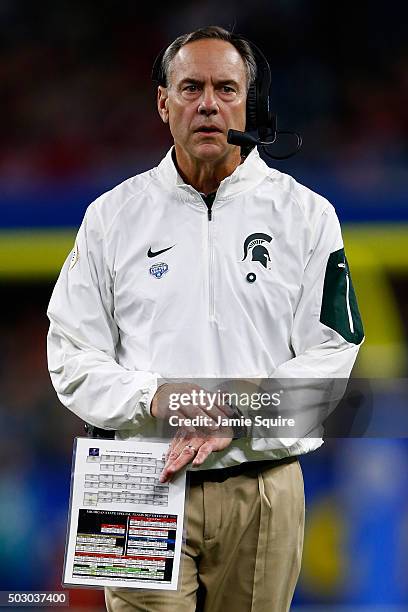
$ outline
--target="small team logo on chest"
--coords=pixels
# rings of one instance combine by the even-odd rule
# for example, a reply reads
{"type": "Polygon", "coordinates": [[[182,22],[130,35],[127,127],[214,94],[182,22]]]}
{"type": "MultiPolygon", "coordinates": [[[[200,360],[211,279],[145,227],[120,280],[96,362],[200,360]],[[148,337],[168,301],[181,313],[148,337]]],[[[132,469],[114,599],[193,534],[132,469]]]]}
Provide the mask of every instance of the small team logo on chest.
{"type": "Polygon", "coordinates": [[[151,266],[149,271],[151,275],[159,279],[165,274],[167,273],[169,269],[168,264],[161,262],[162,263],[157,263],[151,266]]]}
{"type": "MultiPolygon", "coordinates": [[[[247,259],[252,262],[257,262],[263,266],[266,270],[271,270],[272,266],[271,259],[272,261],[271,244],[273,238],[267,234],[259,232],[257,233],[252,233],[245,239],[243,247],[243,262],[247,259]]],[[[256,275],[253,271],[247,274],[246,279],[249,283],[254,283],[256,280],[256,275]]]]}
{"type": "Polygon", "coordinates": [[[242,260],[243,262],[248,257],[251,261],[258,262],[267,269],[271,269],[272,266],[271,261],[271,253],[270,244],[272,240],[272,237],[264,233],[253,233],[246,238],[244,242],[244,256],[242,260]]]}

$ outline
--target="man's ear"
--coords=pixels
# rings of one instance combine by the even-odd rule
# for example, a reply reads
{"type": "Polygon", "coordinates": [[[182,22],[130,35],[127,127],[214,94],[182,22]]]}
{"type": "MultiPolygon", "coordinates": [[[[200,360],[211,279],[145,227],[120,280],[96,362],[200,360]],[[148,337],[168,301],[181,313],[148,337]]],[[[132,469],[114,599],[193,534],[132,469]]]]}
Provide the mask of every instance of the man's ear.
{"type": "Polygon", "coordinates": [[[157,106],[159,114],[161,118],[164,123],[168,123],[169,118],[168,107],[168,91],[167,87],[158,86],[157,97],[157,106]]]}

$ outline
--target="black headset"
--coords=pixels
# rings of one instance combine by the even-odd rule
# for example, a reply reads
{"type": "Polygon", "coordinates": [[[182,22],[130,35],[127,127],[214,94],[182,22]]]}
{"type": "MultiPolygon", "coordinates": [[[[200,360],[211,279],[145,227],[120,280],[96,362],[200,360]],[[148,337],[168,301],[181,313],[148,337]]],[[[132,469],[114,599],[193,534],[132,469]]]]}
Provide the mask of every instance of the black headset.
{"type": "MultiPolygon", "coordinates": [[[[245,41],[249,46],[255,59],[257,70],[256,80],[250,85],[247,95],[246,108],[246,125],[245,132],[229,129],[227,139],[228,143],[240,146],[244,156],[253,148],[256,144],[262,146],[266,155],[277,160],[286,159],[297,153],[302,145],[302,139],[299,133],[277,130],[277,116],[271,112],[271,73],[269,64],[266,58],[259,48],[246,38],[232,34],[231,41],[232,45],[236,41],[245,41]],[[297,140],[296,148],[287,155],[279,156],[273,155],[264,148],[276,143],[278,134],[294,135],[297,140]],[[259,139],[252,135],[252,131],[257,131],[259,139]]],[[[163,59],[168,47],[166,47],[159,53],[154,62],[151,76],[153,81],[159,85],[166,87],[167,83],[163,65],[163,59]]]]}

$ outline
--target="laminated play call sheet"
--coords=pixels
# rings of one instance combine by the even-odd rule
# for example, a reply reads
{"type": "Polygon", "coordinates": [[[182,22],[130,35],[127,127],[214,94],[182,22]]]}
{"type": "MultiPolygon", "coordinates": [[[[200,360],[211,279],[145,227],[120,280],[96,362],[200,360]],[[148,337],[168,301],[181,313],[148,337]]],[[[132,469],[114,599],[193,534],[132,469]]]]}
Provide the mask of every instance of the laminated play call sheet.
{"type": "Polygon", "coordinates": [[[164,443],[77,438],[74,447],[70,508],[63,581],[66,585],[105,586],[150,589],[177,590],[183,525],[185,490],[185,471],[180,474],[169,483],[159,483],[159,477],[164,465],[164,455],[169,445],[164,443]]]}

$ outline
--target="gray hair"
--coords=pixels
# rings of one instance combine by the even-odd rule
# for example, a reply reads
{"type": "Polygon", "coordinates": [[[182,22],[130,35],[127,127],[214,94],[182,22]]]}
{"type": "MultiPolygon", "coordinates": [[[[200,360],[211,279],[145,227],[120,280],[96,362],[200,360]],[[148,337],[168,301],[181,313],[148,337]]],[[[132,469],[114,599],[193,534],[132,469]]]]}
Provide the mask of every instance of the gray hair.
{"type": "Polygon", "coordinates": [[[171,62],[181,48],[191,42],[204,39],[214,39],[226,41],[233,45],[240,55],[244,62],[247,78],[247,90],[255,82],[257,71],[257,66],[255,57],[250,45],[246,40],[219,26],[208,26],[198,29],[190,33],[182,35],[175,39],[166,50],[163,56],[161,64],[161,72],[163,77],[163,81],[168,85],[168,81],[171,62]]]}

